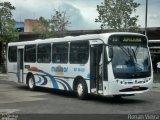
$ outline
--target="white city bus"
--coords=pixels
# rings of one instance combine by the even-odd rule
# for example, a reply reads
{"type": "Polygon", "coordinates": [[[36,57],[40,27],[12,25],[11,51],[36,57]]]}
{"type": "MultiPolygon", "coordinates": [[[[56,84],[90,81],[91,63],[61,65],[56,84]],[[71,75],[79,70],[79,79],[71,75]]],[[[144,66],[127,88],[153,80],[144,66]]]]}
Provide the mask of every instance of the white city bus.
{"type": "Polygon", "coordinates": [[[13,42],[8,44],[8,56],[7,60],[9,79],[19,83],[23,83],[28,85],[29,89],[34,90],[36,86],[45,87],[69,91],[75,91],[80,99],[84,99],[89,94],[94,94],[106,96],[107,95],[120,96],[133,95],[139,93],[143,93],[148,91],[151,89],[153,80],[153,73],[150,54],[148,46],[147,37],[141,34],[131,33],[118,33],[105,33],[101,34],[85,35],[73,37],[70,36],[62,38],[53,38],[41,40],[41,39],[36,40],[32,41],[18,42],[13,42]]]}

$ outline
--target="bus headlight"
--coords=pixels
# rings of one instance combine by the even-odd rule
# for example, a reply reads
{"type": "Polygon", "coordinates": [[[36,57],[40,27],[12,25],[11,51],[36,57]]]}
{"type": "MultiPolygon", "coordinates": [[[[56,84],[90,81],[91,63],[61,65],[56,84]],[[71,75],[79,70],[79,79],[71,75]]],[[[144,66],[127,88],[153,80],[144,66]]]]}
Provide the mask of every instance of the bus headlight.
{"type": "Polygon", "coordinates": [[[120,80],[116,80],[118,84],[119,81],[120,80]]]}

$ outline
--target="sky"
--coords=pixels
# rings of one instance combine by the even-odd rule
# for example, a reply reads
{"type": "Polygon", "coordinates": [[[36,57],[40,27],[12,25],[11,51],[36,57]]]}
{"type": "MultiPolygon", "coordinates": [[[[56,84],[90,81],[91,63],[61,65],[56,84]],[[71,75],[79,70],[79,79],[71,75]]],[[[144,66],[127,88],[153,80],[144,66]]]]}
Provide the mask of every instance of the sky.
{"type": "MultiPolygon", "coordinates": [[[[50,18],[53,13],[54,9],[58,10],[59,9],[63,11],[66,11],[71,23],[68,28],[70,30],[85,30],[96,29],[100,29],[100,23],[96,23],[94,19],[98,17],[98,13],[96,9],[97,8],[96,6],[101,4],[104,0],[0,0],[1,1],[6,1],[11,2],[12,5],[16,7],[16,10],[13,11],[13,16],[16,21],[24,21],[24,19],[37,19],[41,16],[45,17],[46,18],[50,18]]],[[[160,27],[160,0],[148,0],[148,27],[160,27]]],[[[141,27],[144,27],[145,23],[145,4],[146,0],[134,0],[137,2],[141,4],[137,9],[136,13],[133,14],[139,15],[138,24],[139,25],[141,25],[141,27]]]]}

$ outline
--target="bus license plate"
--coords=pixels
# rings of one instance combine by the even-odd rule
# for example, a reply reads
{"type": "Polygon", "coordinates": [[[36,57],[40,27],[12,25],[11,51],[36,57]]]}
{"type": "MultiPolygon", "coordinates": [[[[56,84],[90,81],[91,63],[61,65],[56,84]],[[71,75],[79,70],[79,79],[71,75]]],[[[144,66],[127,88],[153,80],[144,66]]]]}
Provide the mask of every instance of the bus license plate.
{"type": "Polygon", "coordinates": [[[137,90],[141,87],[139,86],[133,86],[132,89],[137,90]]]}

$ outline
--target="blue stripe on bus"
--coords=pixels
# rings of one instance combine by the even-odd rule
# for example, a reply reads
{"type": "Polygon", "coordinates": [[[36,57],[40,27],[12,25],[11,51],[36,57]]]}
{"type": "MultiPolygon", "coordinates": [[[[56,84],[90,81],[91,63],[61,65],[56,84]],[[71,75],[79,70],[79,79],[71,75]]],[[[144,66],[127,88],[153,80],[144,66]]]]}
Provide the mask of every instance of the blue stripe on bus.
{"type": "Polygon", "coordinates": [[[68,88],[69,90],[73,90],[72,89],[68,83],[64,80],[59,78],[56,78],[56,79],[61,81],[61,82],[65,83],[65,84],[68,88]]]}
{"type": "Polygon", "coordinates": [[[43,73],[47,75],[51,80],[52,82],[53,88],[57,88],[58,89],[59,88],[57,83],[53,76],[46,72],[42,71],[40,72],[43,73]]]}
{"type": "Polygon", "coordinates": [[[41,83],[42,80],[41,77],[38,76],[39,80],[35,82],[38,84],[41,83]]]}
{"type": "Polygon", "coordinates": [[[59,88],[57,83],[55,79],[53,79],[55,78],[49,75],[50,78],[52,82],[53,88],[57,88],[58,89],[59,88]]]}
{"type": "Polygon", "coordinates": [[[59,81],[57,82],[59,83],[63,86],[64,90],[67,90],[67,87],[64,85],[65,84],[59,81]]]}
{"type": "Polygon", "coordinates": [[[47,78],[45,76],[41,75],[40,75],[43,79],[44,80],[42,84],[41,82],[41,85],[46,85],[48,82],[47,78]]]}

